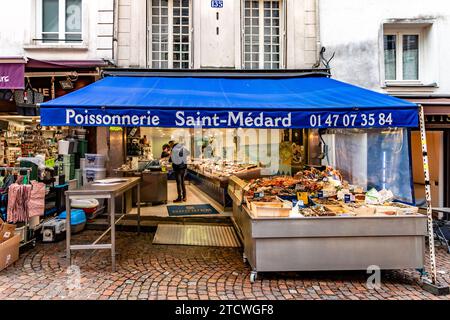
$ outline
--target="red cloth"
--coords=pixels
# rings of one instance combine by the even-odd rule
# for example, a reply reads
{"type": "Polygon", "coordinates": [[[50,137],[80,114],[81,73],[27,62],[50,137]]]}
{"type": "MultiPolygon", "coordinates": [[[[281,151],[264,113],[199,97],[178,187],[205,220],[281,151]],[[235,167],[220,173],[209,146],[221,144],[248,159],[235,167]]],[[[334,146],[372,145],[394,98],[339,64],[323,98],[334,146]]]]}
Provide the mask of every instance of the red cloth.
{"type": "Polygon", "coordinates": [[[28,217],[39,216],[40,216],[44,215],[45,205],[45,184],[34,181],[32,181],[31,184],[32,187],[28,203],[28,217]]]}
{"type": "Polygon", "coordinates": [[[15,183],[8,188],[8,199],[7,218],[8,222],[16,223],[19,222],[24,222],[28,221],[28,203],[30,198],[32,186],[30,185],[22,185],[15,183]]]}

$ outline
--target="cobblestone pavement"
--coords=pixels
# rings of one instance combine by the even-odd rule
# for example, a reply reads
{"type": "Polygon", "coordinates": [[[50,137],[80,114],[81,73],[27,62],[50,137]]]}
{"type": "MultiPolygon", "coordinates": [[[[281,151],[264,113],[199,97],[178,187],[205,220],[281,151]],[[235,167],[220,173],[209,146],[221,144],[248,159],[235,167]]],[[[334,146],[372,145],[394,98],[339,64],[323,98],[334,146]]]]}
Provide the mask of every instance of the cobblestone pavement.
{"type": "MultiPolygon", "coordinates": [[[[230,248],[151,245],[153,233],[136,234],[127,232],[117,232],[117,242],[119,255],[117,272],[111,274],[109,251],[76,251],[73,260],[75,267],[68,269],[64,257],[64,242],[53,244],[38,244],[35,248],[23,253],[15,264],[0,272],[0,300],[11,299],[195,299],[399,299],[450,299],[450,295],[437,297],[421,289],[418,284],[419,276],[417,271],[411,270],[383,272],[381,288],[371,290],[366,287],[367,275],[363,272],[265,273],[259,274],[256,282],[252,285],[249,280],[250,267],[243,262],[240,249],[230,248]],[[80,277],[78,277],[76,264],[80,266],[80,277]]],[[[450,255],[438,247],[437,252],[438,275],[441,281],[450,283],[450,255]]],[[[74,237],[77,242],[95,239],[100,233],[96,231],[86,231],[74,237]]]]}

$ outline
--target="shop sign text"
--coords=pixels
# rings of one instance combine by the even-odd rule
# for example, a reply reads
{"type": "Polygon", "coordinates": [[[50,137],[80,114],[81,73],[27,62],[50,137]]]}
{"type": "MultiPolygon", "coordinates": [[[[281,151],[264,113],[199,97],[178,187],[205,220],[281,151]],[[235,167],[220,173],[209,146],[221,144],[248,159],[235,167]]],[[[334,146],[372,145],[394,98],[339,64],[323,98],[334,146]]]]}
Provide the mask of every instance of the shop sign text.
{"type": "Polygon", "coordinates": [[[418,127],[417,109],[372,109],[345,111],[316,111],[312,110],[276,111],[276,109],[268,111],[240,110],[236,111],[218,110],[197,110],[187,109],[181,110],[107,107],[103,108],[84,108],[40,107],[42,125],[79,126],[156,127],[189,128],[252,128],[283,129],[306,128],[374,128],[397,127],[418,127]]]}

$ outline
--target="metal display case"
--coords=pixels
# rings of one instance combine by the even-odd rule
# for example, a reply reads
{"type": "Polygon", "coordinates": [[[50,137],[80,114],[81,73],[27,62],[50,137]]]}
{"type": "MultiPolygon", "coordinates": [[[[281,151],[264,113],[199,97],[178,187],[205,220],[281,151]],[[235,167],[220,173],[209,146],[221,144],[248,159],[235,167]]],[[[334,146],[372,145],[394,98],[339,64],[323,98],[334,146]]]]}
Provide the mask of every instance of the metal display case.
{"type": "Polygon", "coordinates": [[[233,202],[233,221],[244,246],[244,260],[249,262],[253,270],[251,274],[251,282],[255,280],[258,272],[307,271],[348,270],[365,270],[373,264],[381,269],[405,269],[410,268],[423,269],[425,261],[425,238],[427,234],[427,221],[426,216],[421,214],[398,216],[346,217],[256,217],[242,201],[245,184],[238,178],[232,178],[228,189],[233,202]]]}
{"type": "MultiPolygon", "coordinates": [[[[226,177],[218,177],[204,173],[198,171],[192,168],[188,168],[188,178],[190,182],[204,192],[209,196],[220,204],[225,208],[232,208],[233,202],[228,191],[229,181],[236,176],[226,177]]],[[[252,169],[241,172],[236,175],[244,178],[245,179],[252,179],[257,178],[261,176],[261,168],[254,168],[252,169]]]]}

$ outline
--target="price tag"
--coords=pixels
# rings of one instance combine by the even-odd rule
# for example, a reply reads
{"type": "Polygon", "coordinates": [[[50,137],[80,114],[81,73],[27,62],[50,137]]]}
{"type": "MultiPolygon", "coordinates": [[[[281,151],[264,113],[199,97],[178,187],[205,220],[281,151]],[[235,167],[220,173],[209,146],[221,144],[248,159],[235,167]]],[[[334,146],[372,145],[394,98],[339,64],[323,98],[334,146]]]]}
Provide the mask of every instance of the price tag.
{"type": "Polygon", "coordinates": [[[309,203],[308,192],[297,192],[297,197],[298,201],[302,201],[304,205],[307,205],[309,203]]]}

